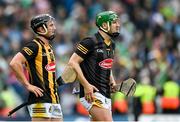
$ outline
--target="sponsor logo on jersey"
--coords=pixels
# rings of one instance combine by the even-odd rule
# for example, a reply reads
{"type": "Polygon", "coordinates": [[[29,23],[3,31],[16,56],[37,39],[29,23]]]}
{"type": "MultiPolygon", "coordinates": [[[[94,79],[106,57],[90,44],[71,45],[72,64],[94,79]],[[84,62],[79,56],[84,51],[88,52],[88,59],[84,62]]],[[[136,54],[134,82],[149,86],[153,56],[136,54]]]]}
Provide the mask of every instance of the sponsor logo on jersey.
{"type": "Polygon", "coordinates": [[[55,62],[50,62],[52,63],[47,64],[45,67],[46,70],[51,72],[55,72],[56,68],[56,66],[55,62]]]}
{"type": "Polygon", "coordinates": [[[105,69],[111,69],[113,64],[113,59],[109,58],[104,60],[100,62],[99,61],[99,66],[105,69]]]}

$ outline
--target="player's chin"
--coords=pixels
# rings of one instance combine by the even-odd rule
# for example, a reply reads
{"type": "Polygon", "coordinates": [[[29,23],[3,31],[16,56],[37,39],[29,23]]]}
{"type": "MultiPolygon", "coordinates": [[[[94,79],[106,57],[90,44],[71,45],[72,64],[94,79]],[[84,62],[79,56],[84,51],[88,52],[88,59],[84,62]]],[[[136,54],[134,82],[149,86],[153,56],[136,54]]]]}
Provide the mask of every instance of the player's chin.
{"type": "Polygon", "coordinates": [[[112,33],[119,33],[119,30],[116,30],[112,33]]]}
{"type": "Polygon", "coordinates": [[[118,29],[116,29],[116,33],[120,33],[120,30],[118,29]]]}
{"type": "Polygon", "coordinates": [[[56,37],[54,36],[56,36],[56,32],[52,32],[51,35],[52,36],[56,37]]]}

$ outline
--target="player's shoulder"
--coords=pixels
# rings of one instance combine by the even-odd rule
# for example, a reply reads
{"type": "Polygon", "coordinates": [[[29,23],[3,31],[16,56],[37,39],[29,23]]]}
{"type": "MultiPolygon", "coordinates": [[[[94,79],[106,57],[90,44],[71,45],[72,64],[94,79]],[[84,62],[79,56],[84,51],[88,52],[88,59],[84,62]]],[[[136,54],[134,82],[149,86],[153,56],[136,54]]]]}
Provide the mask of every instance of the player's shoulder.
{"type": "Polygon", "coordinates": [[[23,47],[24,48],[31,48],[29,49],[34,50],[38,49],[38,44],[33,40],[30,41],[26,43],[25,44],[23,47]]]}
{"type": "Polygon", "coordinates": [[[94,38],[89,36],[90,37],[86,37],[84,38],[79,42],[87,45],[94,45],[95,43],[94,38]]]}
{"type": "Polygon", "coordinates": [[[26,43],[25,44],[22,48],[20,52],[25,56],[27,60],[29,60],[33,57],[37,55],[39,47],[38,46],[34,41],[30,41],[26,43]]]}
{"type": "Polygon", "coordinates": [[[88,41],[86,42],[90,41],[93,41],[93,37],[89,36],[90,37],[86,37],[81,40],[81,41],[85,42],[88,41]]]}
{"type": "Polygon", "coordinates": [[[37,43],[33,40],[27,42],[26,41],[25,46],[29,46],[29,45],[33,46],[37,46],[37,43]]]}

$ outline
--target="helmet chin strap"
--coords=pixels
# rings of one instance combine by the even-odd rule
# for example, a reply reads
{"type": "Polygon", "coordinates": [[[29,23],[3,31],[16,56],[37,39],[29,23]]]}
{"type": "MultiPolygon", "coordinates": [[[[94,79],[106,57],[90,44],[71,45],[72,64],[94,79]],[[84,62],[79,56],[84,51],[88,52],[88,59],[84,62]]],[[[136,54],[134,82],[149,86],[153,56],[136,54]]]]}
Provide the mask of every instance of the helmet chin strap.
{"type": "Polygon", "coordinates": [[[41,35],[47,39],[49,40],[53,40],[55,38],[55,34],[50,36],[51,37],[46,37],[46,35],[48,32],[47,27],[45,25],[44,23],[42,27],[44,28],[45,32],[37,32],[37,34],[41,35]]]}
{"type": "Polygon", "coordinates": [[[106,33],[108,33],[109,30],[110,32],[110,25],[108,21],[107,23],[108,29],[107,30],[105,29],[101,26],[100,25],[100,29],[106,33]]]}
{"type": "Polygon", "coordinates": [[[45,32],[37,32],[37,34],[42,35],[46,35],[48,33],[47,26],[46,28],[45,24],[43,24],[43,29],[44,27],[45,32]]]}
{"type": "Polygon", "coordinates": [[[119,36],[119,32],[111,33],[113,34],[108,33],[110,30],[110,26],[109,22],[107,22],[108,28],[107,30],[100,26],[100,29],[112,38],[118,37],[119,36]]]}

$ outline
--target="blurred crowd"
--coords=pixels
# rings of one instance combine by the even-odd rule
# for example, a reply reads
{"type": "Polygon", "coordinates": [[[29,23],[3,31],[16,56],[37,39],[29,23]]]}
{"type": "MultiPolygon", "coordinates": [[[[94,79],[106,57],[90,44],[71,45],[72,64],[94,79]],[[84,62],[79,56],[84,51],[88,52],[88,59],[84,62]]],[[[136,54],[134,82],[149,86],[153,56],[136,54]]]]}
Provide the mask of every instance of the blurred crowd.
{"type": "MultiPolygon", "coordinates": [[[[97,13],[106,10],[113,10],[119,15],[121,23],[121,35],[115,40],[116,46],[116,55],[113,69],[113,73],[117,82],[118,83],[130,77],[135,79],[138,83],[136,92],[134,98],[127,98],[120,93],[112,94],[113,110],[112,108],[114,114],[126,114],[130,113],[137,116],[142,113],[147,114],[163,113],[170,112],[179,113],[180,106],[179,102],[180,90],[180,12],[180,0],[96,0],[0,0],[0,116],[7,117],[7,112],[13,108],[26,100],[28,93],[20,83],[16,79],[9,66],[9,62],[14,54],[18,52],[27,42],[32,40],[34,35],[29,25],[29,22],[32,17],[40,13],[49,13],[56,18],[57,35],[55,39],[52,43],[55,52],[57,63],[57,77],[61,74],[69,58],[73,51],[73,48],[79,40],[87,36],[90,36],[97,31],[95,24],[95,17],[97,13]],[[168,105],[172,103],[176,103],[176,105],[168,105]],[[169,103],[165,103],[169,100],[169,103]]],[[[68,84],[60,87],[59,90],[62,108],[64,114],[73,114],[78,112],[80,114],[87,115],[83,108],[79,103],[77,94],[72,94],[73,88],[78,84],[77,82],[72,84],[68,84]]],[[[17,112],[16,116],[23,116],[27,109],[23,109],[17,112]]]]}

